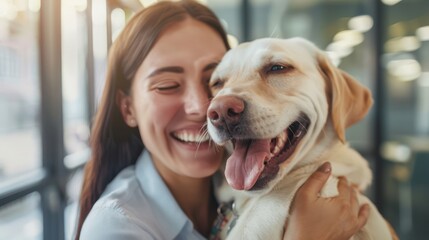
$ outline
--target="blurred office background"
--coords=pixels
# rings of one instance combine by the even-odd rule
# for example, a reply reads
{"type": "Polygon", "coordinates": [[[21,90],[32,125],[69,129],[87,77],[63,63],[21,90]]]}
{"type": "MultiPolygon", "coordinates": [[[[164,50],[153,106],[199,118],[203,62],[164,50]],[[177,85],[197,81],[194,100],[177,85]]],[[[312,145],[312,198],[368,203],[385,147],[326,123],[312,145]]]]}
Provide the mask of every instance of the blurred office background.
{"type": "MultiPolygon", "coordinates": [[[[91,122],[103,84],[109,46],[133,13],[156,1],[132,0],[0,0],[0,239],[41,239],[52,240],[71,239],[74,229],[83,167],[89,155],[88,142],[91,122]]],[[[368,194],[398,233],[401,239],[408,240],[428,239],[429,233],[429,93],[429,0],[206,0],[202,1],[213,9],[222,20],[233,41],[241,42],[263,37],[284,37],[301,36],[309,39],[328,52],[334,62],[370,88],[374,94],[375,104],[366,119],[348,130],[347,136],[352,146],[368,159],[374,172],[374,182],[368,194]]]]}

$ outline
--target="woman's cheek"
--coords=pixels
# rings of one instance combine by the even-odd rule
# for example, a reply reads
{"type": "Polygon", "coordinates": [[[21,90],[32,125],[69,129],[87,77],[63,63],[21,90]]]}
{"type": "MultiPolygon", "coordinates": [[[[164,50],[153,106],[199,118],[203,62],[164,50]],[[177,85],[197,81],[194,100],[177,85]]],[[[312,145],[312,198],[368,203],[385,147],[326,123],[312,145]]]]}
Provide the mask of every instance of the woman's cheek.
{"type": "Polygon", "coordinates": [[[177,114],[180,110],[180,99],[169,97],[161,97],[163,98],[157,98],[152,100],[153,104],[152,106],[148,106],[149,112],[148,110],[147,114],[151,119],[153,119],[155,125],[160,125],[165,128],[177,115],[177,114]]]}

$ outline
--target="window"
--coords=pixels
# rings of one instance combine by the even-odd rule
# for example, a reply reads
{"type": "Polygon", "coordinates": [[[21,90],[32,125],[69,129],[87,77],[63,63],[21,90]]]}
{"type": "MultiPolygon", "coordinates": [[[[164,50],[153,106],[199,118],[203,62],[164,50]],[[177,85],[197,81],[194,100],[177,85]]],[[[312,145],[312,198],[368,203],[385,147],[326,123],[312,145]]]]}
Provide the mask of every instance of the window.
{"type": "Polygon", "coordinates": [[[9,1],[1,0],[0,5],[0,113],[0,177],[0,231],[3,237],[10,239],[42,239],[43,234],[42,229],[40,194],[31,190],[40,185],[45,175],[42,169],[42,148],[40,116],[41,110],[39,68],[40,70],[38,37],[39,33],[40,3],[36,1],[9,1]]]}
{"type": "Polygon", "coordinates": [[[38,34],[39,13],[37,8],[31,7],[30,2],[22,1],[0,1],[0,46],[0,112],[3,112],[0,116],[0,182],[3,182],[22,174],[41,168],[41,146],[40,123],[39,119],[40,113],[40,94],[38,34]]]}
{"type": "Polygon", "coordinates": [[[0,0],[0,111],[4,113],[0,115],[0,228],[1,236],[10,239],[72,239],[77,211],[77,201],[82,179],[82,168],[88,157],[89,126],[95,100],[92,37],[91,1],[80,1],[0,0]]]}
{"type": "Polygon", "coordinates": [[[29,240],[42,239],[43,234],[42,229],[42,213],[40,201],[40,195],[37,193],[32,193],[25,197],[19,199],[15,201],[0,208],[0,227],[1,237],[4,239],[16,239],[29,240]]]}
{"type": "Polygon", "coordinates": [[[61,9],[61,45],[62,95],[63,106],[64,136],[65,151],[66,155],[79,153],[88,149],[89,127],[88,85],[88,73],[87,62],[88,56],[87,52],[88,46],[88,33],[86,9],[87,8],[86,1],[62,0],[61,9]]]}

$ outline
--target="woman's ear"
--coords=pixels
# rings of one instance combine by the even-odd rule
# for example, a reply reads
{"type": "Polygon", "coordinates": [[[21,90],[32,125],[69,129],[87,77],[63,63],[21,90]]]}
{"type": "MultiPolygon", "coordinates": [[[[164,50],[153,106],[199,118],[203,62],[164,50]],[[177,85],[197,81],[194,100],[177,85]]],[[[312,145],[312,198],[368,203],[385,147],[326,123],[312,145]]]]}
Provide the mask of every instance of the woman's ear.
{"type": "Polygon", "coordinates": [[[131,104],[132,106],[132,100],[130,95],[125,94],[122,90],[118,90],[116,94],[116,103],[121,113],[123,119],[126,124],[130,127],[137,127],[137,122],[134,111],[133,110],[131,104]]]}

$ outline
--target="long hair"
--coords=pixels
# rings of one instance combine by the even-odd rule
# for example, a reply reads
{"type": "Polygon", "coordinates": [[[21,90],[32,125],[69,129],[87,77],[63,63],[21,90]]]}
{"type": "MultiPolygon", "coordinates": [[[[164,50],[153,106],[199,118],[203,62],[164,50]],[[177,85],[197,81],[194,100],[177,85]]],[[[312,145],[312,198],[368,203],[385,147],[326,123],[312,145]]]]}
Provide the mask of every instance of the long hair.
{"type": "Polygon", "coordinates": [[[219,20],[213,12],[205,6],[194,1],[186,0],[173,2],[164,1],[153,5],[140,11],[133,16],[113,44],[110,50],[104,91],[94,121],[90,139],[91,151],[91,156],[85,168],[83,184],[80,199],[80,209],[76,232],[76,239],[79,239],[83,222],[109,182],[123,169],[128,166],[133,165],[144,148],[138,129],[129,127],[124,121],[116,101],[116,94],[120,90],[129,95],[132,80],[138,69],[156,42],[161,32],[169,26],[190,17],[203,23],[215,30],[221,37],[227,49],[230,48],[227,40],[227,36],[219,20]]]}

